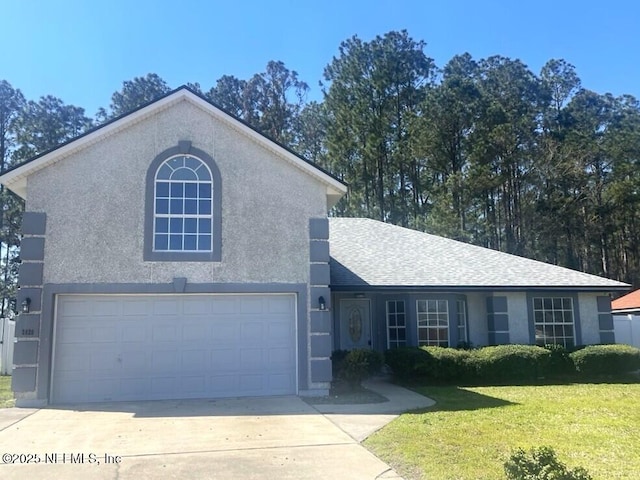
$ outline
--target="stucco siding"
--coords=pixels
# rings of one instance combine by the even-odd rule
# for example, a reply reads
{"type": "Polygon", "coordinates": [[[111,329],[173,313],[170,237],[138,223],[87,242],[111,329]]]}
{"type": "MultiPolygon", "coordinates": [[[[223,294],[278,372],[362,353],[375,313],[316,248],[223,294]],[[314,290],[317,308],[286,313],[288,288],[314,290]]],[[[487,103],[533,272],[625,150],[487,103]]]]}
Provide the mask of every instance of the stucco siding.
{"type": "Polygon", "coordinates": [[[482,293],[469,293],[466,295],[467,301],[468,321],[469,331],[469,341],[475,346],[482,346],[487,345],[488,340],[487,319],[486,302],[485,300],[486,294],[482,293]]]}
{"type": "Polygon", "coordinates": [[[527,306],[527,296],[525,292],[510,292],[495,295],[503,295],[507,297],[508,306],[509,330],[510,343],[515,344],[527,344],[531,343],[530,332],[530,325],[527,306]]]}
{"type": "Polygon", "coordinates": [[[600,331],[598,313],[597,297],[603,295],[596,293],[578,293],[578,304],[581,326],[582,341],[580,343],[585,345],[602,343],[600,341],[600,331]]]}
{"type": "Polygon", "coordinates": [[[186,277],[188,282],[201,283],[285,282],[307,283],[309,275],[309,218],[326,216],[326,190],[322,184],[283,159],[194,105],[183,101],[157,114],[28,177],[27,211],[46,212],[48,221],[45,249],[44,283],[170,283],[174,277],[186,277]],[[148,166],[159,153],[178,144],[179,140],[187,140],[213,157],[222,175],[222,262],[143,262],[145,194],[145,179],[148,166]]]}

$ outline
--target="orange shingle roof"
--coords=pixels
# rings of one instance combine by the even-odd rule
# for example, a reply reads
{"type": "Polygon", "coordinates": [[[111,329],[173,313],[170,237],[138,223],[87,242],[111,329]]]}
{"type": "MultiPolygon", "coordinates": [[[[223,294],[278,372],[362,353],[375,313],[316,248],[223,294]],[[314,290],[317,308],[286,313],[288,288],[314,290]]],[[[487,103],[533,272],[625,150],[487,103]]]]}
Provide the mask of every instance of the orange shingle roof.
{"type": "Polygon", "coordinates": [[[612,310],[640,309],[640,289],[639,289],[612,301],[612,310]]]}

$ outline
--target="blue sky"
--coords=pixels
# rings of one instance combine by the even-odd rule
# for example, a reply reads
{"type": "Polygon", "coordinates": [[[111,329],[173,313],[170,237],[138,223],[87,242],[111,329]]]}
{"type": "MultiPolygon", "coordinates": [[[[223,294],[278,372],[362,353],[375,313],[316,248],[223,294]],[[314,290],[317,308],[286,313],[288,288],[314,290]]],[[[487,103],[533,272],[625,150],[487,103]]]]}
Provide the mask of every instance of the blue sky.
{"type": "Polygon", "coordinates": [[[629,0],[611,0],[605,2],[566,0],[539,0],[535,2],[462,0],[437,1],[423,0],[330,0],[309,2],[305,0],[238,1],[196,0],[3,0],[0,12],[0,76],[33,100],[48,94],[61,98],[64,102],[85,108],[88,115],[93,116],[99,107],[107,107],[113,92],[120,89],[123,81],[154,72],[160,75],[172,88],[188,82],[199,82],[206,91],[225,73],[245,79],[262,71],[269,60],[281,60],[311,86],[310,99],[321,99],[320,82],[324,68],[338,52],[340,42],[356,34],[364,41],[392,30],[406,29],[414,39],[427,41],[426,53],[441,67],[454,55],[469,52],[476,60],[497,54],[522,60],[536,75],[547,60],[559,57],[575,65],[584,87],[600,93],[631,94],[640,99],[640,3],[629,0]]]}

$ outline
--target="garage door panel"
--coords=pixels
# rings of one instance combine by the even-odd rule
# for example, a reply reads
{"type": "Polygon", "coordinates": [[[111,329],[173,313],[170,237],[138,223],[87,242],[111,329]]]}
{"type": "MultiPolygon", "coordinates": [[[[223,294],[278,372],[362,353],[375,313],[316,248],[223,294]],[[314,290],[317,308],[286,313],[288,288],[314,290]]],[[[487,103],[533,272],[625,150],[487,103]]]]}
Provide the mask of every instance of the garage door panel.
{"type": "Polygon", "coordinates": [[[88,373],[92,375],[103,375],[108,374],[113,375],[120,367],[119,357],[115,356],[114,355],[113,351],[100,349],[94,350],[89,354],[90,359],[88,373]]]}
{"type": "Polygon", "coordinates": [[[119,317],[122,313],[121,304],[120,302],[114,302],[107,300],[99,300],[92,303],[92,312],[94,315],[101,316],[119,317]]]}
{"type": "Polygon", "coordinates": [[[199,295],[135,296],[113,295],[64,295],[59,297],[55,327],[52,403],[181,398],[193,398],[291,394],[296,392],[295,369],[295,295],[231,295],[199,295]]]}
{"type": "Polygon", "coordinates": [[[90,334],[90,329],[87,327],[81,327],[75,328],[69,327],[65,327],[60,329],[57,333],[56,337],[59,344],[82,344],[86,343],[87,339],[90,334]]]}
{"type": "Polygon", "coordinates": [[[195,315],[203,315],[211,313],[211,302],[201,298],[193,297],[195,298],[185,299],[183,306],[183,311],[184,315],[188,316],[195,315]]]}
{"type": "Polygon", "coordinates": [[[238,350],[233,348],[217,348],[214,350],[210,351],[210,357],[209,370],[213,372],[232,372],[236,370],[240,360],[240,355],[238,350]]]}
{"type": "Polygon", "coordinates": [[[89,364],[87,361],[86,353],[70,351],[59,355],[56,361],[57,365],[57,370],[61,375],[67,372],[77,372],[78,375],[85,373],[89,370],[89,364]]]}
{"type": "Polygon", "coordinates": [[[122,370],[136,374],[143,374],[149,371],[149,366],[148,353],[141,351],[123,351],[120,355],[121,361],[119,366],[122,370]]]}
{"type": "Polygon", "coordinates": [[[207,362],[207,351],[203,349],[198,350],[190,350],[182,351],[181,356],[181,360],[182,370],[188,372],[193,372],[202,371],[206,368],[207,362]]]}
{"type": "Polygon", "coordinates": [[[264,324],[265,323],[253,320],[243,322],[240,327],[240,338],[243,346],[259,346],[265,342],[265,333],[264,324]]]}
{"type": "Polygon", "coordinates": [[[178,318],[174,318],[171,324],[163,324],[157,325],[152,328],[152,341],[156,343],[163,342],[171,343],[175,343],[177,336],[177,328],[178,318]]]}
{"type": "Polygon", "coordinates": [[[212,331],[211,340],[216,343],[226,345],[237,342],[239,337],[239,325],[233,323],[227,319],[214,319],[214,322],[212,326],[212,331]]]}
{"type": "Polygon", "coordinates": [[[144,323],[144,317],[137,316],[134,318],[127,318],[127,321],[121,323],[120,332],[120,340],[124,343],[140,343],[145,341],[147,337],[147,328],[144,323]]]}
{"type": "Polygon", "coordinates": [[[223,315],[221,316],[238,313],[238,301],[236,297],[231,298],[223,296],[219,296],[211,298],[211,311],[214,316],[223,315]]]}
{"type": "Polygon", "coordinates": [[[152,309],[154,315],[166,316],[167,315],[177,315],[180,311],[180,300],[174,297],[169,299],[155,300],[152,303],[153,306],[152,309]]]}
{"type": "Polygon", "coordinates": [[[204,394],[206,393],[206,378],[203,374],[199,376],[185,376],[181,378],[181,387],[184,392],[190,396],[204,394]]]}
{"type": "Polygon", "coordinates": [[[112,321],[114,320],[101,317],[96,317],[96,319],[99,324],[91,329],[91,341],[94,343],[111,343],[119,341],[118,325],[112,321]]]}
{"type": "Polygon", "coordinates": [[[270,348],[268,351],[268,364],[274,366],[275,368],[284,367],[293,367],[293,360],[290,349],[286,348],[270,348]]]}
{"type": "Polygon", "coordinates": [[[241,349],[240,356],[240,362],[239,369],[242,371],[250,371],[263,370],[267,360],[264,349],[259,348],[253,349],[245,347],[241,349]]]}
{"type": "Polygon", "coordinates": [[[267,312],[271,314],[281,314],[286,316],[292,311],[293,307],[293,301],[291,297],[286,297],[283,296],[279,297],[272,297],[267,300],[267,312]]]}
{"type": "Polygon", "coordinates": [[[122,308],[121,315],[124,317],[141,316],[145,316],[149,315],[149,308],[150,300],[141,299],[140,297],[123,297],[122,302],[122,308]]]}
{"type": "Polygon", "coordinates": [[[245,314],[259,314],[264,313],[264,307],[263,302],[265,301],[261,298],[257,298],[248,296],[246,297],[240,297],[240,313],[245,314]]]}
{"type": "Polygon", "coordinates": [[[177,373],[181,371],[179,359],[180,357],[178,350],[166,350],[154,350],[151,357],[151,371],[154,372],[177,373]]]}
{"type": "Polygon", "coordinates": [[[210,325],[208,325],[209,320],[205,317],[202,317],[195,319],[190,318],[188,323],[181,326],[181,339],[183,342],[196,343],[206,343],[210,335],[210,325]]]}

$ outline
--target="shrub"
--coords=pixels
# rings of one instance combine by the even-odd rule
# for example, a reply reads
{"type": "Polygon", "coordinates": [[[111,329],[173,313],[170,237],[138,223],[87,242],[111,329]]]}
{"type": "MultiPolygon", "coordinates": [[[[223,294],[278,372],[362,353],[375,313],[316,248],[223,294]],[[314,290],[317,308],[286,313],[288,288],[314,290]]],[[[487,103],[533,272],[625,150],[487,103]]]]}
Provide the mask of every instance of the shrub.
{"type": "Polygon", "coordinates": [[[569,355],[575,365],[576,370],[580,373],[585,375],[596,374],[622,374],[640,369],[640,349],[627,345],[593,345],[573,352],[569,355]]]}
{"type": "MultiPolygon", "coordinates": [[[[365,349],[355,349],[348,352],[338,363],[336,378],[347,382],[352,385],[358,385],[362,381],[380,370],[384,362],[383,355],[377,351],[365,349]]],[[[333,358],[336,352],[334,352],[333,358]]]]}
{"type": "Polygon", "coordinates": [[[563,375],[572,374],[576,372],[575,366],[569,354],[570,353],[564,346],[556,344],[548,344],[543,347],[548,350],[549,350],[550,354],[547,370],[549,375],[563,375]]]}
{"type": "Polygon", "coordinates": [[[384,355],[386,364],[390,367],[394,375],[398,378],[403,380],[416,379],[420,379],[425,377],[425,372],[429,371],[428,363],[430,362],[430,356],[427,352],[416,347],[402,347],[402,348],[387,350],[384,355]]]}
{"type": "Polygon", "coordinates": [[[570,471],[565,465],[558,460],[554,451],[551,447],[542,446],[544,447],[534,448],[528,453],[521,449],[514,451],[507,462],[504,463],[504,468],[507,480],[591,480],[592,478],[584,468],[580,467],[570,471]]]}
{"type": "Polygon", "coordinates": [[[474,351],[472,362],[479,379],[493,381],[514,381],[519,382],[533,380],[543,376],[547,370],[551,355],[549,351],[539,346],[525,345],[502,345],[487,347],[474,351]]]}
{"type": "Polygon", "coordinates": [[[420,348],[429,355],[424,357],[424,360],[418,373],[422,373],[425,377],[440,381],[451,381],[467,379],[472,377],[473,368],[470,365],[470,360],[473,356],[472,351],[432,346],[420,348]]]}
{"type": "Polygon", "coordinates": [[[338,378],[343,367],[344,360],[349,353],[349,350],[334,350],[331,355],[332,367],[332,373],[334,379],[338,378]]]}

